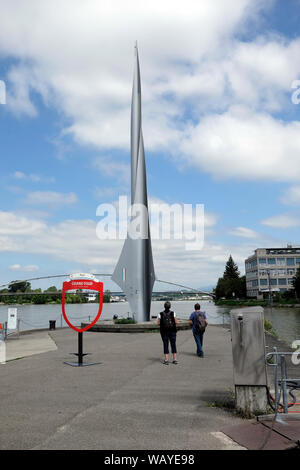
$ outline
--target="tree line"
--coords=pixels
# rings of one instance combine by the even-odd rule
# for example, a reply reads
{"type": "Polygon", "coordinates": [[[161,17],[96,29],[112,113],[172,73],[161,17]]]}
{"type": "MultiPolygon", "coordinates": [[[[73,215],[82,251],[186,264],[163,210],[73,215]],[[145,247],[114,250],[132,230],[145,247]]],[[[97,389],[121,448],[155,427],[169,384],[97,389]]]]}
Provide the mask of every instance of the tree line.
{"type": "MultiPolygon", "coordinates": [[[[246,276],[241,276],[237,265],[234,261],[231,255],[230,255],[225,267],[223,276],[219,278],[216,287],[214,291],[217,301],[221,299],[231,300],[240,299],[247,299],[246,276]]],[[[300,299],[300,268],[299,266],[293,279],[291,289],[288,289],[285,293],[281,294],[276,292],[274,296],[274,300],[287,299],[285,300],[294,299],[300,299]]]]}
{"type": "MultiPolygon", "coordinates": [[[[0,290],[0,303],[7,304],[45,304],[54,303],[61,304],[62,298],[62,291],[55,286],[51,286],[44,291],[40,288],[32,290],[30,282],[26,281],[14,281],[5,289],[0,290]]],[[[90,292],[82,292],[79,290],[75,293],[66,293],[65,298],[65,303],[84,303],[91,302],[88,298],[90,292]]],[[[109,303],[111,295],[110,291],[106,290],[103,295],[103,303],[109,303]]],[[[99,302],[99,294],[97,293],[95,298],[92,302],[99,302]]]]}

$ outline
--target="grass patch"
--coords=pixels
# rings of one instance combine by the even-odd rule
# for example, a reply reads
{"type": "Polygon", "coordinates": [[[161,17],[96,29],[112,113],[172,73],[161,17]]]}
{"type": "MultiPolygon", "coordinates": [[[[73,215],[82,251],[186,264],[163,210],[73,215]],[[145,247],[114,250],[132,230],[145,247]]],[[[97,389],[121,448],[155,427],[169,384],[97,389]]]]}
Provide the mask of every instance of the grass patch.
{"type": "Polygon", "coordinates": [[[273,328],[273,327],[271,323],[271,322],[266,319],[264,319],[264,328],[266,332],[267,332],[273,336],[277,338],[278,338],[278,336],[274,329],[273,328]]]}
{"type": "Polygon", "coordinates": [[[267,306],[268,302],[265,300],[254,300],[256,299],[250,300],[241,300],[225,299],[221,299],[223,300],[219,300],[215,301],[215,305],[220,306],[234,306],[239,307],[258,306],[267,306]]]}
{"type": "Polygon", "coordinates": [[[228,399],[213,401],[215,402],[210,402],[206,403],[206,407],[213,408],[217,408],[229,411],[234,411],[235,409],[235,403],[234,399],[228,398],[228,399]]]}
{"type": "Polygon", "coordinates": [[[125,318],[121,319],[118,319],[114,320],[114,323],[117,324],[136,324],[137,322],[132,318],[125,318]]]}

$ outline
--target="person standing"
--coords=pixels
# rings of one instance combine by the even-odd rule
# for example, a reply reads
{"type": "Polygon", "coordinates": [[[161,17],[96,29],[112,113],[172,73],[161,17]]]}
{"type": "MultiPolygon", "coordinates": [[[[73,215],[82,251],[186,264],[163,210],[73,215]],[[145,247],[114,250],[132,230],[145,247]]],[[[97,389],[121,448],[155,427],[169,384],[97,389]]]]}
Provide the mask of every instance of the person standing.
{"type": "Polygon", "coordinates": [[[203,346],[203,338],[205,330],[208,324],[208,322],[205,313],[200,311],[200,305],[201,304],[197,303],[194,306],[194,312],[190,315],[189,322],[192,327],[192,329],[197,348],[197,353],[198,357],[204,357],[203,346]]]}
{"type": "Polygon", "coordinates": [[[178,364],[177,357],[176,340],[177,330],[176,326],[177,324],[177,320],[175,312],[170,310],[171,308],[171,304],[168,300],[164,305],[164,311],[159,313],[157,322],[160,327],[160,332],[163,343],[164,356],[164,360],[163,364],[168,365],[169,363],[168,357],[169,353],[169,342],[170,342],[173,359],[173,364],[178,364]]]}

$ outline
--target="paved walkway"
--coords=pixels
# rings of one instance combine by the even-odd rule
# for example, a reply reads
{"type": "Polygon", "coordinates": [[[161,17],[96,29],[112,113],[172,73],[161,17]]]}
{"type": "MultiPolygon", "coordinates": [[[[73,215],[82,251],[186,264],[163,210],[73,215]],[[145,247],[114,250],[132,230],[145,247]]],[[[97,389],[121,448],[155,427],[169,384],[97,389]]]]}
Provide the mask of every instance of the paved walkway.
{"type": "MultiPolygon", "coordinates": [[[[149,450],[178,449],[232,449],[240,447],[219,431],[222,427],[243,421],[231,413],[214,406],[215,402],[230,399],[233,391],[233,379],[230,334],[227,329],[217,326],[209,326],[205,336],[205,359],[200,359],[195,354],[195,346],[191,331],[179,331],[177,340],[179,365],[162,365],[162,342],[159,333],[118,334],[85,332],[83,337],[84,351],[93,353],[84,360],[102,363],[88,367],[74,368],[63,363],[75,359],[69,353],[77,350],[77,334],[70,329],[28,334],[21,338],[8,341],[8,351],[15,344],[27,341],[32,346],[39,343],[43,335],[45,342],[45,352],[1,365],[0,420],[1,424],[0,449],[140,449],[149,450]],[[53,350],[48,350],[50,342],[53,350]]],[[[38,352],[43,352],[40,343],[38,352]]]]}
{"type": "Polygon", "coordinates": [[[56,350],[57,346],[47,332],[37,332],[33,334],[22,335],[21,334],[19,338],[17,335],[10,337],[6,343],[6,361],[9,361],[50,351],[56,350]]]}

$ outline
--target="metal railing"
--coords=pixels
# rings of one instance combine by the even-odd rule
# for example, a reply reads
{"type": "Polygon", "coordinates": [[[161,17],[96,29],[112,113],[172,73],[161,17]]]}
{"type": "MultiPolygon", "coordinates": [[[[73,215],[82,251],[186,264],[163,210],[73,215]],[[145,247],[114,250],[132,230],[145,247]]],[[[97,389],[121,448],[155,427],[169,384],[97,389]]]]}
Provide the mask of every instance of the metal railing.
{"type": "Polygon", "coordinates": [[[266,353],[265,359],[267,366],[274,368],[274,384],[275,396],[274,398],[269,390],[268,391],[269,404],[275,412],[287,414],[288,413],[300,413],[300,411],[296,410],[291,411],[288,409],[295,405],[300,405],[293,392],[296,390],[300,390],[300,377],[296,378],[290,378],[287,374],[287,366],[286,359],[288,356],[295,357],[299,356],[299,352],[283,352],[277,351],[277,347],[273,347],[273,352],[266,353]],[[292,399],[291,403],[288,400],[288,394],[292,399]],[[283,403],[280,403],[280,399],[281,395],[283,403]]]}

